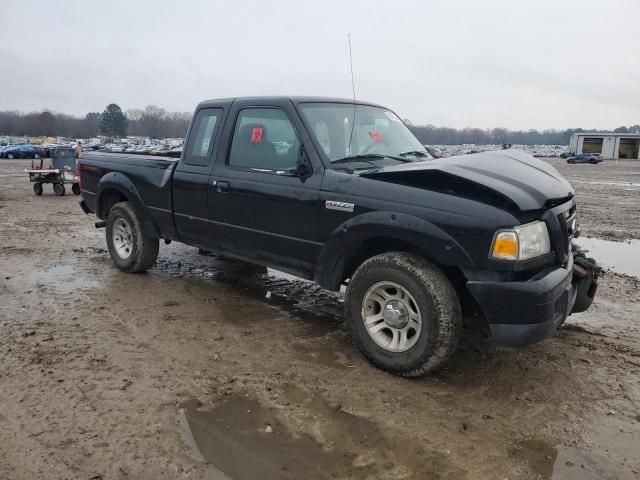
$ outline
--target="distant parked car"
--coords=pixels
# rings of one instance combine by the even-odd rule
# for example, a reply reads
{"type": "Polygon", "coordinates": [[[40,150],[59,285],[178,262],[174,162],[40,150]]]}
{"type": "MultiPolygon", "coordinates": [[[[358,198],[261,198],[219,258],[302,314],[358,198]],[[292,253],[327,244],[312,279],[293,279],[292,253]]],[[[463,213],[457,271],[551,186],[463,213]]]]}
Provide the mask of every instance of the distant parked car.
{"type": "Polygon", "coordinates": [[[589,153],[582,153],[571,157],[567,158],[567,163],[571,164],[582,163],[586,163],[595,164],[599,163],[603,161],[601,154],[589,153]]]}
{"type": "Polygon", "coordinates": [[[1,153],[2,158],[12,159],[17,158],[39,158],[44,156],[44,149],[30,145],[21,145],[4,149],[1,153]]]}

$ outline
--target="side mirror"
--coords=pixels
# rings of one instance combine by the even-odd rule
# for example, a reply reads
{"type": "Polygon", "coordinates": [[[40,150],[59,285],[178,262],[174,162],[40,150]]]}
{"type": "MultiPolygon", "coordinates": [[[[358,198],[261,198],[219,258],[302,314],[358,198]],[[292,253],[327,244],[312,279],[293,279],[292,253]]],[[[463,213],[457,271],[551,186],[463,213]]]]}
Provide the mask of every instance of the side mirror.
{"type": "Polygon", "coordinates": [[[306,178],[312,175],[312,171],[310,162],[307,154],[303,146],[301,146],[299,152],[295,170],[291,173],[294,175],[302,178],[306,178]]]}

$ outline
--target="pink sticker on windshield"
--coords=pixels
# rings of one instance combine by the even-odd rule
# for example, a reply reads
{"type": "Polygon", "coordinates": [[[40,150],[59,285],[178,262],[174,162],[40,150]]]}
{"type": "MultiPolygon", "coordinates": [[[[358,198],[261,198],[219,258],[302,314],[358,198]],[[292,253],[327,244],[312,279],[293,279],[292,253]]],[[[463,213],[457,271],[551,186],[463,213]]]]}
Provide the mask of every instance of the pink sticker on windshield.
{"type": "Polygon", "coordinates": [[[369,134],[374,141],[377,142],[384,142],[382,134],[378,131],[369,131],[369,134]]]}

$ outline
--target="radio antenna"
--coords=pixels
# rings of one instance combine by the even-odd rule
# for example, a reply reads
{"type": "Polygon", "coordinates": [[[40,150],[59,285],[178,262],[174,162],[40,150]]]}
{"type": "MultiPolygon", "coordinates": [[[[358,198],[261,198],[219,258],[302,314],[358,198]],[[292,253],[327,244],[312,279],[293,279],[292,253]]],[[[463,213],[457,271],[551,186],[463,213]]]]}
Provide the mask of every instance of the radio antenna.
{"type": "Polygon", "coordinates": [[[353,115],[351,125],[351,129],[349,139],[348,151],[348,155],[350,156],[352,155],[351,146],[355,123],[356,107],[356,96],[354,76],[353,69],[352,52],[351,41],[351,36],[349,32],[348,34],[349,60],[350,64],[351,80],[352,85],[353,103],[353,115]]]}

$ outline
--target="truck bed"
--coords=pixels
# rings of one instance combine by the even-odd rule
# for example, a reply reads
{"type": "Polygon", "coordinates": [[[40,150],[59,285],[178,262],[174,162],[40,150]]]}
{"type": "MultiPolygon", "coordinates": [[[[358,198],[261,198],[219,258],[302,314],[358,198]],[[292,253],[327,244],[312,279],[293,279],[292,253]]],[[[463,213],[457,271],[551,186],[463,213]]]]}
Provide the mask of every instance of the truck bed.
{"type": "Polygon", "coordinates": [[[116,153],[88,152],[82,154],[78,162],[83,172],[82,194],[90,210],[96,212],[101,219],[103,212],[99,212],[94,200],[98,189],[98,182],[115,182],[128,192],[137,192],[140,203],[159,230],[170,234],[174,233],[172,186],[172,175],[180,159],[163,156],[116,153]],[[123,175],[126,181],[122,183],[123,175]]]}

